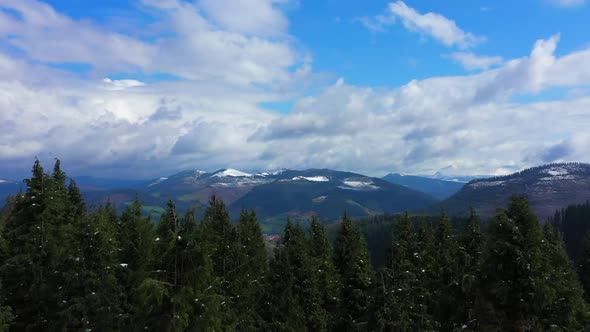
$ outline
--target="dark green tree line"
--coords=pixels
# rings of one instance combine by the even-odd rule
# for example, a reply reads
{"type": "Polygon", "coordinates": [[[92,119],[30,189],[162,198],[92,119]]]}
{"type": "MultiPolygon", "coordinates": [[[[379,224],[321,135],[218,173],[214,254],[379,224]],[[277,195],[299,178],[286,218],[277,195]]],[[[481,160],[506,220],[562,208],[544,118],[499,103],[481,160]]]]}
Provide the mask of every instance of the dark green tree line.
{"type": "Polygon", "coordinates": [[[36,161],[25,191],[9,199],[0,214],[0,331],[394,331],[578,331],[588,327],[590,319],[585,291],[590,285],[590,240],[586,240],[575,264],[569,259],[559,222],[540,224],[524,197],[514,197],[508,206],[494,217],[485,233],[480,230],[480,221],[473,211],[460,230],[448,216],[422,218],[418,223],[407,214],[395,218],[389,229],[391,234],[370,237],[390,241],[373,247],[390,248],[383,253],[383,267],[375,270],[371,264],[366,240],[356,222],[346,217],[332,227],[336,233],[332,242],[324,224],[314,216],[307,230],[297,223],[287,222],[281,241],[270,255],[255,212],[243,210],[237,223],[232,223],[224,203],[212,196],[202,220],[197,220],[193,210],[181,215],[171,200],[158,222],[142,213],[142,203],[138,198],[119,215],[113,203],[88,211],[79,188],[65,175],[58,160],[50,175],[36,161]]]}

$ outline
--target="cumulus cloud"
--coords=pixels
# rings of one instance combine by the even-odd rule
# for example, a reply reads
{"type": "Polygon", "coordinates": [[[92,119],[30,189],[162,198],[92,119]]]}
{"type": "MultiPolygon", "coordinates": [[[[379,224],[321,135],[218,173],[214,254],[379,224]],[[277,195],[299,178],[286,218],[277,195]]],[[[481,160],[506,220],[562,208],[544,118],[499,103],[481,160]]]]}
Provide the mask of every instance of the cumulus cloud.
{"type": "Polygon", "coordinates": [[[460,64],[465,68],[469,70],[483,69],[487,69],[493,66],[501,64],[503,62],[503,58],[499,56],[480,56],[473,53],[465,52],[455,52],[444,56],[460,64]]]}
{"type": "Polygon", "coordinates": [[[589,160],[584,155],[585,147],[581,143],[585,137],[584,128],[590,124],[586,115],[590,100],[588,96],[550,102],[514,103],[511,97],[523,94],[533,94],[555,88],[576,86],[588,84],[590,71],[581,65],[590,59],[589,50],[583,50],[560,57],[554,55],[559,36],[554,36],[546,40],[539,40],[528,57],[512,60],[502,67],[473,75],[450,77],[440,77],[411,82],[397,89],[385,91],[370,88],[347,85],[340,81],[330,87],[322,94],[301,100],[295,107],[295,113],[274,120],[253,136],[268,143],[268,149],[288,151],[286,147],[300,146],[295,142],[302,137],[308,142],[292,156],[285,152],[284,158],[294,158],[307,167],[321,160],[322,165],[348,168],[352,165],[377,172],[395,169],[426,173],[448,168],[458,173],[495,174],[508,167],[512,169],[555,160],[589,160]],[[568,136],[568,145],[556,145],[555,138],[564,134],[568,136]],[[319,153],[327,146],[332,155],[319,153]]]}
{"type": "Polygon", "coordinates": [[[458,27],[455,21],[437,13],[430,12],[423,14],[400,0],[395,2],[390,3],[385,14],[378,15],[373,18],[363,17],[358,20],[369,30],[376,31],[383,30],[385,26],[393,24],[398,21],[401,21],[405,28],[411,31],[423,34],[428,36],[447,46],[457,46],[461,48],[467,48],[485,41],[485,37],[476,35],[470,32],[467,32],[458,27]]]}
{"type": "Polygon", "coordinates": [[[243,1],[223,0],[199,0],[200,5],[209,16],[219,25],[225,29],[234,32],[258,35],[278,35],[285,34],[288,26],[288,22],[285,16],[278,6],[285,3],[289,0],[247,0],[243,1]]]}
{"type": "MultiPolygon", "coordinates": [[[[246,10],[257,10],[257,16],[247,19],[241,19],[241,25],[220,29],[205,18],[198,4],[173,0],[161,2],[144,0],[143,4],[161,20],[160,30],[153,36],[156,40],[153,44],[136,37],[110,31],[86,21],[75,20],[57,12],[50,5],[34,0],[13,1],[0,0],[0,23],[0,37],[13,46],[23,51],[29,58],[49,64],[74,63],[90,64],[96,71],[103,73],[116,72],[140,72],[148,74],[166,73],[191,80],[224,80],[234,84],[278,84],[290,79],[289,68],[298,64],[298,55],[290,44],[289,38],[265,38],[266,34],[257,34],[261,29],[260,24],[272,23],[271,29],[278,30],[285,19],[271,6],[272,2],[239,2],[244,6],[251,4],[246,10]]],[[[208,5],[208,1],[204,0],[202,4],[213,17],[217,17],[217,5],[208,5]]],[[[252,15],[238,15],[243,18],[252,15]]]]}
{"type": "Polygon", "coordinates": [[[0,0],[0,16],[0,38],[20,52],[0,51],[0,159],[3,173],[28,169],[35,155],[46,161],[59,156],[73,173],[138,177],[157,176],[188,168],[213,169],[229,166],[249,171],[281,168],[331,167],[378,175],[394,170],[418,173],[432,173],[444,169],[461,174],[491,174],[551,160],[587,161],[590,96],[582,92],[590,83],[590,47],[556,57],[559,35],[536,42],[530,54],[469,75],[415,80],[393,90],[348,84],[343,79],[299,98],[298,86],[314,75],[311,56],[300,54],[293,46],[277,1],[261,1],[251,3],[266,8],[267,22],[274,22],[278,34],[268,34],[253,23],[226,23],[202,2],[144,0],[143,5],[159,20],[153,38],[141,38],[112,31],[88,21],[75,20],[40,2],[0,0]],[[538,94],[558,88],[580,91],[561,101],[517,103],[515,97],[524,94],[538,94]],[[145,75],[162,73],[176,76],[174,80],[113,79],[119,72],[134,71],[145,75]],[[261,103],[281,100],[294,97],[295,103],[291,114],[282,114],[260,107],[261,103]],[[71,62],[92,65],[92,75],[81,75],[50,65],[71,62]],[[47,43],[46,52],[31,43],[60,40],[61,48],[47,43]]]}

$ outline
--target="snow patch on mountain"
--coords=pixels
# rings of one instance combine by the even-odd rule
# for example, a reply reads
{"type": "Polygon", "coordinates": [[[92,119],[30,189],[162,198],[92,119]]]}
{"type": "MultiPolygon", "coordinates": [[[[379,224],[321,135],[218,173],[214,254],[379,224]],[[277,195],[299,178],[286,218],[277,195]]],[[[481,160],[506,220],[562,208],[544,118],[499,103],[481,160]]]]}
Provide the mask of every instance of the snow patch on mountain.
{"type": "Polygon", "coordinates": [[[567,169],[564,167],[553,167],[544,172],[546,173],[553,176],[561,176],[569,174],[568,169],[567,169]]]}
{"type": "Polygon", "coordinates": [[[261,176],[251,177],[247,177],[243,176],[241,177],[232,177],[220,178],[221,181],[212,183],[211,186],[214,187],[235,188],[240,187],[250,187],[267,183],[274,181],[272,179],[268,179],[261,176]]]}
{"type": "Polygon", "coordinates": [[[160,177],[160,178],[156,180],[148,185],[150,187],[161,183],[169,179],[166,177],[160,177]]]}
{"type": "Polygon", "coordinates": [[[253,175],[248,173],[247,173],[239,171],[240,170],[230,169],[224,169],[226,170],[219,171],[212,175],[212,177],[249,177],[253,175]]]}
{"type": "Polygon", "coordinates": [[[575,176],[571,175],[553,175],[550,177],[544,177],[539,179],[542,181],[552,181],[569,180],[574,180],[575,178],[575,176]]]}
{"type": "Polygon", "coordinates": [[[339,188],[347,190],[360,190],[364,191],[377,190],[380,188],[374,184],[371,180],[361,180],[345,179],[339,187],[339,188]]]}
{"type": "Polygon", "coordinates": [[[327,182],[330,180],[326,177],[324,176],[317,176],[307,177],[301,176],[297,176],[292,178],[293,181],[301,180],[305,180],[313,182],[327,182]]]}
{"type": "Polygon", "coordinates": [[[488,187],[499,186],[504,185],[506,181],[478,181],[476,182],[475,182],[468,184],[469,187],[474,188],[488,187]]]}

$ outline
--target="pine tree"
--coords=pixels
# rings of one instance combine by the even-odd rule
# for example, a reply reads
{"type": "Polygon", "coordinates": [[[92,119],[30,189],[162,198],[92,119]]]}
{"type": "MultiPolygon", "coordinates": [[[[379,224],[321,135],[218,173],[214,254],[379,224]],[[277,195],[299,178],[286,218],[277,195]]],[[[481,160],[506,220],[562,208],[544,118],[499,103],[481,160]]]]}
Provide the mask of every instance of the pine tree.
{"type": "Polygon", "coordinates": [[[219,307],[216,296],[208,291],[213,280],[210,273],[210,262],[204,250],[199,247],[196,223],[195,224],[193,211],[181,219],[177,214],[175,205],[169,200],[167,213],[162,217],[158,225],[157,233],[159,245],[156,249],[158,259],[156,263],[157,268],[148,278],[144,279],[138,289],[141,319],[135,326],[139,328],[162,331],[206,330],[219,327],[219,320],[214,320],[219,314],[219,307]]]}
{"type": "Polygon", "coordinates": [[[238,316],[237,321],[241,331],[255,331],[264,329],[264,321],[261,315],[263,308],[267,283],[266,277],[267,273],[267,257],[265,245],[261,229],[254,211],[249,212],[244,210],[240,215],[240,219],[237,225],[237,240],[239,248],[237,259],[239,263],[236,272],[236,277],[232,285],[233,290],[232,293],[235,294],[234,305],[235,311],[238,316]]]}
{"type": "Polygon", "coordinates": [[[545,280],[551,287],[548,299],[548,304],[544,309],[541,318],[545,330],[565,331],[580,330],[584,327],[590,324],[590,318],[587,305],[584,301],[583,296],[583,288],[568,256],[564,245],[556,228],[550,223],[546,223],[543,227],[543,252],[546,266],[545,271],[545,280]]]}
{"type": "Polygon", "coordinates": [[[8,244],[7,258],[1,270],[8,305],[13,308],[15,317],[14,330],[46,330],[50,328],[50,324],[56,321],[55,310],[58,306],[57,300],[58,290],[57,279],[59,272],[56,252],[63,243],[56,243],[54,236],[59,232],[55,229],[58,224],[57,215],[62,212],[56,206],[60,203],[54,200],[55,189],[51,176],[45,174],[38,159],[33,166],[32,177],[26,180],[27,192],[22,196],[17,197],[13,211],[7,219],[4,229],[4,237],[8,244]]]}
{"type": "Polygon", "coordinates": [[[368,310],[371,302],[371,298],[369,292],[372,286],[373,271],[370,262],[366,244],[358,228],[348,217],[344,216],[335,244],[334,251],[334,264],[339,276],[341,285],[340,294],[340,303],[339,316],[337,320],[337,329],[344,331],[353,331],[366,329],[368,324],[370,314],[368,310]]]}
{"type": "Polygon", "coordinates": [[[437,276],[436,283],[432,286],[434,305],[434,318],[441,324],[439,331],[452,331],[458,327],[456,308],[455,304],[461,292],[456,256],[457,257],[458,246],[452,230],[450,219],[443,212],[437,227],[435,236],[436,240],[435,261],[435,272],[437,276]]]}
{"type": "Polygon", "coordinates": [[[479,306],[479,315],[482,321],[482,329],[494,328],[508,330],[542,330],[540,319],[543,308],[547,305],[550,286],[545,279],[542,249],[542,233],[537,219],[524,197],[520,196],[512,197],[507,210],[501,212],[491,221],[481,284],[483,302],[479,306]]]}
{"type": "Polygon", "coordinates": [[[395,223],[391,248],[387,256],[386,264],[380,273],[381,283],[377,289],[378,301],[376,312],[375,326],[378,331],[433,331],[438,326],[428,311],[429,299],[428,288],[430,280],[427,275],[429,271],[426,266],[426,258],[433,257],[424,254],[434,254],[429,252],[433,248],[434,240],[429,225],[423,225],[419,243],[410,218],[407,213],[395,223]]]}
{"type": "Polygon", "coordinates": [[[414,288],[414,292],[417,320],[424,330],[436,330],[440,329],[440,325],[434,316],[437,308],[435,293],[440,283],[439,269],[440,263],[437,261],[439,246],[434,228],[430,221],[423,221],[419,227],[416,236],[416,247],[413,248],[414,253],[411,257],[415,268],[416,279],[414,288]]]}
{"type": "MultiPolygon", "coordinates": [[[[153,225],[149,217],[142,217],[142,205],[137,197],[132,205],[124,211],[118,224],[119,262],[125,265],[126,269],[120,269],[118,275],[119,282],[123,287],[126,298],[126,302],[123,309],[124,313],[125,325],[128,328],[136,324],[134,323],[135,317],[139,308],[137,289],[142,282],[146,279],[154,268],[153,264],[155,248],[155,244],[160,240],[155,236],[153,225]]],[[[108,205],[105,209],[109,210],[108,205]]]]}
{"type": "Polygon", "coordinates": [[[224,308],[223,326],[232,329],[237,328],[237,314],[235,311],[235,300],[237,295],[232,288],[236,279],[238,278],[238,269],[239,263],[237,260],[239,250],[236,230],[230,219],[229,214],[223,201],[212,195],[205,213],[204,219],[202,224],[203,244],[211,258],[213,266],[213,274],[218,280],[219,288],[217,291],[221,297],[224,308]]]}
{"type": "MultiPolygon", "coordinates": [[[[0,211],[0,266],[4,265],[7,258],[8,248],[8,244],[4,236],[4,225],[6,220],[13,211],[15,202],[15,197],[11,195],[8,196],[5,206],[0,211]]],[[[6,297],[5,290],[2,286],[2,283],[0,279],[0,332],[4,332],[8,331],[14,320],[13,310],[10,306],[6,306],[6,297]]],[[[19,193],[20,196],[23,193],[19,193]]]]}
{"type": "Polygon", "coordinates": [[[11,307],[5,305],[4,290],[0,282],[0,294],[2,294],[2,300],[0,303],[0,332],[5,332],[9,331],[11,326],[13,325],[14,319],[15,318],[11,307]]]}
{"type": "Polygon", "coordinates": [[[218,294],[219,284],[219,279],[215,277],[213,270],[213,263],[208,253],[204,240],[205,236],[203,227],[198,226],[195,220],[195,211],[189,211],[183,220],[181,236],[186,240],[186,248],[183,253],[182,258],[185,272],[184,283],[187,285],[184,297],[190,294],[189,300],[193,300],[193,310],[187,331],[222,331],[223,312],[225,309],[222,296],[218,294]]]}
{"type": "Polygon", "coordinates": [[[61,293],[60,329],[71,330],[89,330],[110,331],[117,330],[121,327],[122,309],[124,298],[123,290],[117,279],[116,270],[127,267],[118,263],[118,243],[116,237],[116,225],[110,221],[111,208],[102,207],[96,212],[86,216],[85,205],[78,188],[73,180],[69,187],[68,193],[70,212],[69,216],[73,221],[70,241],[73,249],[67,261],[69,267],[65,271],[65,281],[67,285],[61,293]]]}
{"type": "Polygon", "coordinates": [[[272,331],[302,331],[306,330],[306,318],[304,308],[301,297],[301,281],[306,258],[305,247],[305,235],[300,226],[294,226],[290,220],[288,220],[284,233],[282,245],[275,249],[274,256],[270,263],[269,278],[269,289],[266,304],[265,317],[268,323],[268,329],[272,331]]]}
{"type": "Polygon", "coordinates": [[[582,285],[584,290],[584,296],[587,303],[590,303],[590,233],[588,233],[585,238],[584,245],[582,248],[582,252],[580,256],[577,261],[577,271],[582,285]]]}
{"type": "Polygon", "coordinates": [[[313,216],[311,222],[309,233],[309,243],[311,272],[311,276],[314,278],[313,283],[314,287],[313,292],[313,296],[308,297],[315,302],[314,315],[311,320],[310,329],[317,331],[333,330],[334,326],[334,321],[338,314],[339,298],[339,285],[334,263],[332,246],[327,236],[325,228],[319,221],[317,217],[313,216]]]}
{"type": "Polygon", "coordinates": [[[137,328],[149,329],[163,331],[181,331],[187,327],[188,313],[185,308],[181,308],[174,300],[181,287],[180,280],[180,252],[182,248],[182,239],[180,235],[180,223],[175,206],[172,202],[168,200],[167,211],[161,218],[156,232],[158,243],[155,253],[158,258],[155,262],[156,270],[151,273],[149,277],[142,281],[138,288],[140,308],[141,324],[136,324],[137,328]]]}
{"type": "Polygon", "coordinates": [[[463,233],[460,242],[458,260],[461,291],[457,301],[457,314],[456,321],[463,326],[475,330],[478,328],[478,321],[476,315],[476,301],[479,296],[479,287],[478,283],[481,273],[481,258],[483,247],[483,238],[480,228],[480,220],[474,209],[471,209],[469,217],[465,225],[463,233]]]}

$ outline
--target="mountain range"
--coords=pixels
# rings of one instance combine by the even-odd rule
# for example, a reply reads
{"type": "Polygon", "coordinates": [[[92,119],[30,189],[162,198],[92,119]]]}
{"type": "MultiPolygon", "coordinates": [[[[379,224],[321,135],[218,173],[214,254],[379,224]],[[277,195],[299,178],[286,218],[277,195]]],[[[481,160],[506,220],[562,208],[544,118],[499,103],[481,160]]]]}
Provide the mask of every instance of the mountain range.
{"type": "Polygon", "coordinates": [[[517,194],[527,196],[533,209],[542,221],[553,215],[556,210],[566,207],[571,204],[582,203],[590,199],[590,165],[581,163],[561,163],[545,165],[527,169],[510,175],[476,180],[471,181],[455,194],[431,208],[423,211],[427,213],[436,213],[442,209],[451,215],[466,215],[472,206],[482,217],[489,217],[494,215],[498,208],[505,207],[510,196],[517,194]]]}
{"type": "Polygon", "coordinates": [[[300,171],[292,170],[282,170],[270,173],[262,173],[250,174],[232,169],[223,169],[213,172],[194,170],[182,172],[168,177],[162,177],[129,189],[111,190],[103,193],[95,192],[90,195],[90,201],[104,202],[108,200],[120,206],[129,205],[137,193],[145,204],[146,212],[162,212],[161,208],[168,199],[174,200],[181,209],[195,208],[202,212],[210,196],[215,195],[219,197],[226,203],[232,217],[236,218],[243,208],[255,210],[266,231],[275,231],[281,229],[288,217],[295,219],[308,219],[313,213],[328,221],[339,219],[344,213],[356,217],[388,213],[397,213],[409,209],[418,209],[427,207],[438,201],[430,195],[377,178],[368,177],[360,174],[323,169],[313,169],[300,171]]]}
{"type": "MultiPolygon", "coordinates": [[[[503,208],[512,194],[523,194],[528,196],[534,210],[543,219],[549,217],[558,209],[590,199],[590,165],[579,163],[546,164],[505,176],[471,180],[467,177],[439,178],[391,173],[380,179],[355,173],[323,169],[293,170],[284,169],[274,172],[250,174],[233,169],[222,169],[213,172],[190,170],[150,180],[125,180],[79,177],[75,178],[90,206],[111,202],[121,209],[132,203],[137,196],[143,201],[145,214],[150,213],[156,218],[163,212],[166,201],[172,199],[180,210],[196,209],[198,215],[202,214],[211,195],[219,196],[227,205],[232,218],[237,218],[243,208],[256,210],[266,232],[279,232],[288,217],[297,220],[307,220],[313,213],[328,222],[336,220],[346,213],[352,217],[399,213],[405,211],[422,214],[439,214],[442,209],[452,216],[465,216],[472,206],[483,218],[493,216],[499,208],[503,208]]],[[[24,183],[0,179],[0,199],[23,188],[24,183]]]]}

